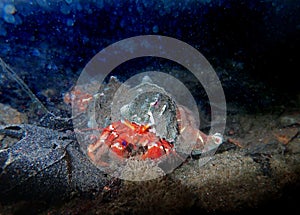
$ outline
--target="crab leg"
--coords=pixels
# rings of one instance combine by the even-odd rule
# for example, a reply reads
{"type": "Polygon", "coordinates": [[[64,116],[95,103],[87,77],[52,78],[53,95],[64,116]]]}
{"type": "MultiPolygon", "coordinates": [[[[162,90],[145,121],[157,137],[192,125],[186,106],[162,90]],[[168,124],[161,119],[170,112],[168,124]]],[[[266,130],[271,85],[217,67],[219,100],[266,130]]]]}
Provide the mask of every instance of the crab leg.
{"type": "Polygon", "coordinates": [[[97,140],[95,144],[91,144],[89,145],[87,150],[87,154],[92,161],[98,165],[103,166],[109,166],[109,164],[101,160],[102,155],[107,152],[108,148],[108,146],[104,143],[103,139],[97,140]]]}

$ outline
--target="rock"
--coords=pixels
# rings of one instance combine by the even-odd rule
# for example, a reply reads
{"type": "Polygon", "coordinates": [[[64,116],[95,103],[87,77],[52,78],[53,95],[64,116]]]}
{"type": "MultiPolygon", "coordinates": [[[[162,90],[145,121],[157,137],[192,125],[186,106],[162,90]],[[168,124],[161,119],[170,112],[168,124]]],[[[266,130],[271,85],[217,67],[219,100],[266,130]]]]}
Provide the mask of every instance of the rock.
{"type": "Polygon", "coordinates": [[[297,137],[295,138],[290,142],[287,144],[287,149],[286,149],[288,153],[295,154],[300,153],[300,137],[297,137]]]}
{"type": "Polygon", "coordinates": [[[284,113],[279,119],[279,122],[282,127],[290,126],[298,124],[299,126],[300,122],[300,116],[299,112],[288,112],[284,113]]]}
{"type": "Polygon", "coordinates": [[[27,123],[28,121],[28,119],[26,115],[22,113],[8,105],[0,103],[0,125],[13,124],[18,124],[27,123]]]}
{"type": "MultiPolygon", "coordinates": [[[[28,121],[28,119],[26,115],[20,112],[8,105],[0,103],[0,125],[17,124],[27,123],[28,121]]],[[[0,140],[1,146],[0,144],[0,149],[4,149],[7,148],[17,141],[18,140],[14,137],[7,136],[2,134],[0,134],[0,140]]]]}

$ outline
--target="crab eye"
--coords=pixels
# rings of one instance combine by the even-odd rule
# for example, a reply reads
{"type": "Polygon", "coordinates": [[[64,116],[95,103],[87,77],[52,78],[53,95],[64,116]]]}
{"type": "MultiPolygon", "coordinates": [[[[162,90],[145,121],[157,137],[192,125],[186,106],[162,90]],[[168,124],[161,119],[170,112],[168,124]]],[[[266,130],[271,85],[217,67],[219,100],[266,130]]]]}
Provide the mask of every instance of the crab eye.
{"type": "Polygon", "coordinates": [[[128,143],[124,140],[122,140],[121,144],[124,146],[128,145],[126,144],[128,143]]]}

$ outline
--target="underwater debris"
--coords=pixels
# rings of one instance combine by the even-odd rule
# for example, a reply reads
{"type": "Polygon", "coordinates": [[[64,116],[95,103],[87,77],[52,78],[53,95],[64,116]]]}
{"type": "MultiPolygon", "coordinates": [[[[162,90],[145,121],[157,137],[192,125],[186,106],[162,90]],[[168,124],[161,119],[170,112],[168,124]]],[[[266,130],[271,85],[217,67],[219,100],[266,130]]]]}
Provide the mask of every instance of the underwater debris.
{"type": "Polygon", "coordinates": [[[274,129],[273,134],[279,142],[280,142],[286,145],[287,144],[293,140],[299,133],[299,129],[296,127],[289,127],[291,128],[286,128],[274,129]]]}
{"type": "Polygon", "coordinates": [[[28,87],[20,77],[19,79],[19,77],[10,66],[6,64],[2,58],[0,56],[0,65],[3,72],[5,74],[10,78],[18,83],[22,90],[24,90],[31,99],[33,103],[37,105],[38,108],[42,110],[45,114],[49,113],[49,111],[47,109],[39,100],[35,95],[28,87]]]}
{"type": "Polygon", "coordinates": [[[31,100],[33,105],[31,107],[33,112],[36,114],[38,113],[39,117],[39,122],[33,122],[36,124],[42,124],[49,127],[52,126],[58,127],[62,127],[66,125],[65,123],[68,123],[74,118],[70,117],[65,117],[57,116],[46,108],[46,107],[37,97],[30,89],[27,85],[16,73],[8,64],[6,64],[4,60],[0,57],[0,67],[2,72],[9,78],[17,83],[21,90],[22,90],[28,95],[31,100]],[[61,123],[56,123],[55,121],[59,121],[61,123]],[[36,110],[35,112],[33,110],[36,110]]]}

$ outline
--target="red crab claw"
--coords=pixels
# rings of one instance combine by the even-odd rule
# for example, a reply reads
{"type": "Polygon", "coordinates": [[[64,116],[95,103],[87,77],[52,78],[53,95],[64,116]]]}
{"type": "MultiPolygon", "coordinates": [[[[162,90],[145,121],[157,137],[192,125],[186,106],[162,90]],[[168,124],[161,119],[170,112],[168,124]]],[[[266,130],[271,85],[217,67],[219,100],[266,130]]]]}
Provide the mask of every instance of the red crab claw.
{"type": "Polygon", "coordinates": [[[151,159],[155,159],[160,157],[165,154],[164,150],[162,146],[159,146],[159,144],[152,142],[154,143],[152,143],[148,145],[148,149],[145,153],[145,154],[142,155],[142,159],[144,160],[148,158],[151,159]]]}
{"type": "Polygon", "coordinates": [[[151,159],[155,159],[159,158],[164,155],[167,154],[169,154],[173,147],[170,143],[165,140],[161,139],[158,143],[154,142],[148,144],[148,150],[142,155],[142,159],[146,159],[147,158],[151,159]]]}

